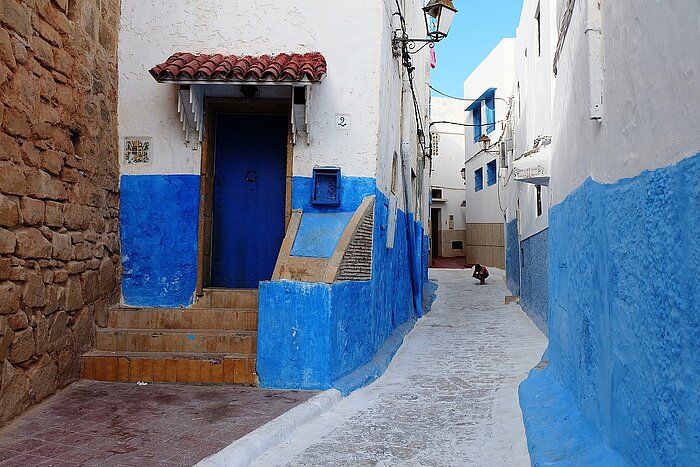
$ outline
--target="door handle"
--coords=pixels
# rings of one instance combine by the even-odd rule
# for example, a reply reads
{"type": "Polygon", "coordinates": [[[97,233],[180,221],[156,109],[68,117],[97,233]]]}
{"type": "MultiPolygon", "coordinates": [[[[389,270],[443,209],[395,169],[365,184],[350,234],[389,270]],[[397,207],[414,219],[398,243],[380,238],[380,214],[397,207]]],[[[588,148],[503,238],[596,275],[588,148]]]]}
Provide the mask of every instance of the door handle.
{"type": "Polygon", "coordinates": [[[246,173],[245,178],[247,182],[252,183],[256,181],[258,176],[257,172],[253,170],[248,170],[246,173]]]}

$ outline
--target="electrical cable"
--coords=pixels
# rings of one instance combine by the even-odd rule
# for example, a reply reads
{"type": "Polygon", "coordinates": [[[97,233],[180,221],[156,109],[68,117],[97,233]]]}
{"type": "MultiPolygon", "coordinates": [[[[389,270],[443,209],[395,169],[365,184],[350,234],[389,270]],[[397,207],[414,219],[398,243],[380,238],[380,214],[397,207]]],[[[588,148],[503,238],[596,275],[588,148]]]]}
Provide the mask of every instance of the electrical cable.
{"type": "MultiPolygon", "coordinates": [[[[437,93],[449,98],[456,100],[472,102],[475,102],[483,100],[485,99],[483,99],[461,98],[450,95],[438,90],[431,85],[429,83],[428,86],[429,88],[437,93]]],[[[503,101],[507,103],[511,103],[509,99],[507,99],[499,97],[495,97],[494,99],[503,101]]]]}

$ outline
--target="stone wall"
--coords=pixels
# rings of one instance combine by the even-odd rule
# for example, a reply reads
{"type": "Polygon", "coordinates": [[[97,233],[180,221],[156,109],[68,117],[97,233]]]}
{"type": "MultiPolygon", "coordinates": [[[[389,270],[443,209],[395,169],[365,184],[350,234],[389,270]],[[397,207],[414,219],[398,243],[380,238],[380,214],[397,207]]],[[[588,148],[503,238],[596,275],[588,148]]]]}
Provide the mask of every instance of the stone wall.
{"type": "Polygon", "coordinates": [[[94,345],[95,323],[105,320],[107,306],[115,300],[120,271],[118,221],[118,175],[116,106],[117,102],[116,48],[119,19],[119,0],[0,0],[0,426],[79,377],[80,355],[94,345]]]}

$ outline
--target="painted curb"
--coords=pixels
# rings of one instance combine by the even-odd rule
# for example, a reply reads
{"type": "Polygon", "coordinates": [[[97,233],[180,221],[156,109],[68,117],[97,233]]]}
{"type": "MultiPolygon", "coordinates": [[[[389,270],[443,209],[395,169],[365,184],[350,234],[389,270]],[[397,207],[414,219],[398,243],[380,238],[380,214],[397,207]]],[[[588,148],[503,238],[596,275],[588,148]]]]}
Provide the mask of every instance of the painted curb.
{"type": "Polygon", "coordinates": [[[394,356],[403,343],[405,337],[414,327],[417,321],[415,318],[411,318],[406,322],[395,329],[395,330],[375,354],[370,362],[362,366],[348,375],[333,382],[333,387],[339,391],[343,396],[347,396],[354,391],[369,384],[374,381],[383,374],[391,362],[394,356]]]}
{"type": "Polygon", "coordinates": [[[307,401],[283,414],[228,446],[217,453],[199,462],[196,467],[244,467],[249,465],[265,452],[287,440],[295,429],[323,413],[343,398],[341,393],[333,388],[313,397],[307,401]]]}

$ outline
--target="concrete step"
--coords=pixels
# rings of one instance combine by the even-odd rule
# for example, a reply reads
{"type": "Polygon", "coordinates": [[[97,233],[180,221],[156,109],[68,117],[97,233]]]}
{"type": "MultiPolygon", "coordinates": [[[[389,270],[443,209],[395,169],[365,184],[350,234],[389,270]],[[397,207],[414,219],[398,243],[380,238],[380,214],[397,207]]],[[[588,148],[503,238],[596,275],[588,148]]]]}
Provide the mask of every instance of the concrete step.
{"type": "Polygon", "coordinates": [[[182,352],[205,353],[227,353],[255,355],[257,350],[257,333],[253,331],[233,331],[190,329],[140,329],[118,328],[102,328],[97,330],[96,350],[106,351],[147,352],[182,352]]]}
{"type": "Polygon", "coordinates": [[[194,306],[197,308],[216,308],[239,309],[258,309],[258,289],[234,289],[212,288],[205,288],[201,297],[194,306]]]}
{"type": "Polygon", "coordinates": [[[108,327],[112,328],[137,329],[197,329],[257,331],[257,309],[213,309],[209,308],[187,309],[177,308],[173,309],[155,308],[124,308],[110,309],[108,321],[108,327]]]}
{"type": "Polygon", "coordinates": [[[239,354],[211,353],[181,353],[117,352],[91,351],[82,357],[81,377],[84,379],[119,382],[137,382],[222,383],[257,385],[257,376],[255,370],[256,360],[254,356],[239,354]]]}

